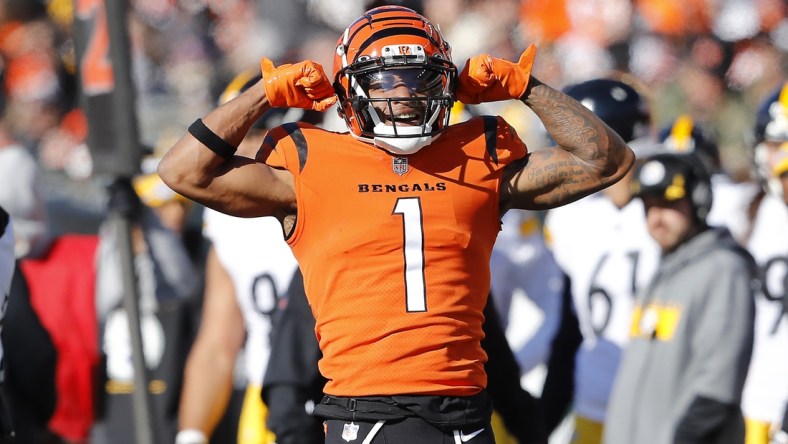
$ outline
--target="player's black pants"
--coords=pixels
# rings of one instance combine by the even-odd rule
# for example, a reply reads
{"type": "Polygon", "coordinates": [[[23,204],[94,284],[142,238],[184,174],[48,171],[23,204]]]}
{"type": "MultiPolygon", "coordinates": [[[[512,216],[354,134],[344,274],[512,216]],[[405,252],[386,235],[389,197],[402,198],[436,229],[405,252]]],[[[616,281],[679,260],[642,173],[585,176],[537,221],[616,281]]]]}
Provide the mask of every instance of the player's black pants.
{"type": "Polygon", "coordinates": [[[429,423],[418,417],[408,417],[396,420],[381,420],[377,422],[365,421],[325,420],[326,432],[325,444],[332,444],[430,444],[494,444],[495,440],[490,424],[482,427],[466,427],[461,430],[442,431],[436,428],[429,423]]]}
{"type": "Polygon", "coordinates": [[[326,395],[319,404],[315,406],[314,415],[325,419],[326,444],[445,444],[495,444],[494,436],[490,425],[491,405],[485,390],[476,395],[465,397],[422,396],[362,397],[356,398],[338,397],[326,395]]]}

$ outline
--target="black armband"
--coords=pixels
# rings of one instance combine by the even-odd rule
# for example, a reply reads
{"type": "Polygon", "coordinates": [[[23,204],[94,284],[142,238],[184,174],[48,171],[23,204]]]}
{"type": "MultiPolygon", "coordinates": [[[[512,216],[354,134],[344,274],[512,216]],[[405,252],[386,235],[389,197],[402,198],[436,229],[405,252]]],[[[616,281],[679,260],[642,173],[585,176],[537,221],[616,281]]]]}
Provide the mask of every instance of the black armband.
{"type": "Polygon", "coordinates": [[[223,139],[206,126],[201,119],[197,119],[192,123],[188,129],[188,132],[204,145],[219,156],[227,160],[231,159],[237,150],[237,148],[223,139]]]}

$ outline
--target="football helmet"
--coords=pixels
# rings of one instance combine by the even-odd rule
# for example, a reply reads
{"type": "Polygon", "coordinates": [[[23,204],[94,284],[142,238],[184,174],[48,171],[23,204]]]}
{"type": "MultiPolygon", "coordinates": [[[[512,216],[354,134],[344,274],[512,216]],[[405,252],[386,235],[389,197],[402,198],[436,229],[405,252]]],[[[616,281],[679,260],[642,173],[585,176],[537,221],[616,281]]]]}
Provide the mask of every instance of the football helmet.
{"type": "Polygon", "coordinates": [[[639,197],[648,196],[657,196],[669,201],[674,201],[684,198],[688,198],[692,205],[697,221],[704,223],[710,211],[713,199],[710,175],[707,164],[697,152],[662,152],[645,157],[641,163],[636,167],[631,187],[633,196],[639,197]]]}
{"type": "Polygon", "coordinates": [[[384,6],[370,10],[350,25],[338,40],[334,62],[334,87],[339,100],[338,111],[354,137],[382,148],[394,154],[405,155],[414,153],[431,143],[448,124],[458,70],[451,60],[450,46],[442,37],[437,27],[411,9],[398,6],[384,6]]]}
{"type": "Polygon", "coordinates": [[[778,197],[782,197],[782,187],[775,173],[775,163],[780,158],[779,154],[788,142],[788,82],[786,82],[768,96],[760,105],[757,112],[753,134],[751,158],[755,175],[766,191],[778,197]]]}
{"type": "Polygon", "coordinates": [[[577,100],[592,111],[627,142],[646,136],[650,127],[650,113],[646,101],[633,87],[619,80],[607,79],[594,79],[564,87],[564,93],[577,100]]]}
{"type": "Polygon", "coordinates": [[[664,147],[671,151],[680,152],[695,152],[707,162],[712,172],[715,173],[719,171],[721,164],[720,154],[716,140],[716,136],[709,131],[695,124],[691,116],[687,115],[681,115],[669,124],[661,129],[658,134],[658,140],[664,147]]]}

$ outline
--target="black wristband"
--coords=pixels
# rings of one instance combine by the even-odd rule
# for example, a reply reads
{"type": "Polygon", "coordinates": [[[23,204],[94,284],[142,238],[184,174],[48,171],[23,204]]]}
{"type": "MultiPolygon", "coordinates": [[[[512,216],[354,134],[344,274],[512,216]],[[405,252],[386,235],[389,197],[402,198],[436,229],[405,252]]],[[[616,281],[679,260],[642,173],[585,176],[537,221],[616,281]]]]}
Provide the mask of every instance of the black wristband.
{"type": "Polygon", "coordinates": [[[203,123],[201,119],[197,119],[192,123],[188,129],[188,132],[200,142],[219,156],[227,160],[231,159],[237,150],[237,148],[226,141],[216,134],[203,123]]]}

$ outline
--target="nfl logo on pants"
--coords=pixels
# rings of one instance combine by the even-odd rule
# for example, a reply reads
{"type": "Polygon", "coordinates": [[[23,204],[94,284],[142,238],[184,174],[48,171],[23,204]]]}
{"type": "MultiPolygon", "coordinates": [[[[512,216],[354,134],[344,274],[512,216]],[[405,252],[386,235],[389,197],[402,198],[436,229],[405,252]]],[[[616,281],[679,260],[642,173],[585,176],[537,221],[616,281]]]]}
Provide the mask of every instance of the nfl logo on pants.
{"type": "Polygon", "coordinates": [[[359,426],[351,422],[351,423],[344,424],[342,435],[342,438],[346,441],[350,442],[356,439],[358,434],[359,426]]]}

